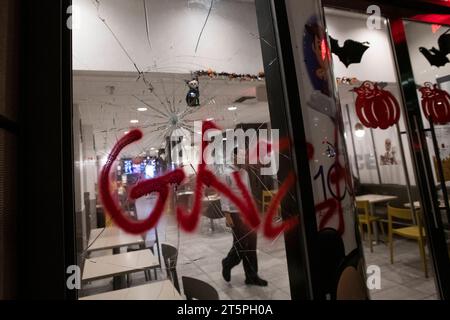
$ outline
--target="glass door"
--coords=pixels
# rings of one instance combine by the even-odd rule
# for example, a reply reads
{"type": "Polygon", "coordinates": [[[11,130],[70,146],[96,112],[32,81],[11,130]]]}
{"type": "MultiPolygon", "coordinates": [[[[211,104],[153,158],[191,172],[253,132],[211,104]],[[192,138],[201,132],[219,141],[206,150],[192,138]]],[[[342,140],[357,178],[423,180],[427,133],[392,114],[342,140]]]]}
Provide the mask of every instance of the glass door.
{"type": "MultiPolygon", "coordinates": [[[[441,269],[443,265],[439,236],[447,222],[445,205],[448,201],[444,164],[448,156],[448,128],[441,119],[450,116],[450,111],[439,113],[439,123],[428,125],[426,143],[421,141],[417,134],[416,125],[411,125],[411,103],[405,95],[404,80],[398,71],[398,63],[409,57],[400,55],[391,39],[391,20],[380,15],[375,18],[366,14],[333,8],[324,8],[329,50],[333,64],[333,72],[345,133],[345,141],[355,185],[355,204],[367,266],[368,286],[372,299],[437,299],[442,292],[441,269]],[[434,168],[434,180],[431,188],[427,174],[427,168],[434,168]],[[443,216],[435,217],[434,202],[443,216]],[[374,278],[378,273],[381,277],[379,282],[374,278]],[[434,147],[442,152],[431,153],[434,147]],[[426,156],[428,148],[431,156],[426,156]]],[[[444,97],[434,103],[449,106],[448,94],[440,93],[444,97]]],[[[437,92],[433,85],[427,85],[421,92],[437,92]]],[[[443,84],[449,72],[443,72],[437,77],[443,84]]],[[[416,56],[424,58],[425,51],[421,49],[416,56]]],[[[423,79],[425,75],[422,69],[417,71],[423,79]]],[[[417,30],[411,32],[416,41],[417,30]]],[[[444,28],[439,33],[446,35],[444,28]]],[[[429,111],[434,117],[437,112],[429,111]]]]}
{"type": "MultiPolygon", "coordinates": [[[[449,201],[450,179],[450,100],[449,92],[450,68],[450,61],[447,55],[450,51],[450,27],[437,21],[431,21],[427,18],[428,23],[420,19],[396,21],[393,30],[397,50],[407,52],[410,64],[403,63],[401,72],[405,89],[409,99],[413,99],[416,94],[416,106],[411,105],[411,125],[415,127],[419,141],[424,142],[421,146],[421,156],[422,160],[428,168],[423,172],[427,182],[427,192],[430,199],[430,220],[429,229],[435,239],[433,246],[438,282],[442,295],[448,298],[449,268],[449,235],[450,205],[449,201]],[[402,35],[404,42],[400,41],[398,35],[402,35]],[[410,80],[406,83],[406,74],[410,80]]],[[[439,19],[439,14],[432,19],[439,19]]]]}
{"type": "Polygon", "coordinates": [[[449,244],[449,235],[450,207],[449,202],[450,172],[450,61],[447,56],[450,51],[450,26],[404,20],[404,25],[410,59],[421,107],[422,120],[433,171],[432,181],[434,185],[439,208],[439,216],[442,220],[446,237],[446,243],[449,244]]]}

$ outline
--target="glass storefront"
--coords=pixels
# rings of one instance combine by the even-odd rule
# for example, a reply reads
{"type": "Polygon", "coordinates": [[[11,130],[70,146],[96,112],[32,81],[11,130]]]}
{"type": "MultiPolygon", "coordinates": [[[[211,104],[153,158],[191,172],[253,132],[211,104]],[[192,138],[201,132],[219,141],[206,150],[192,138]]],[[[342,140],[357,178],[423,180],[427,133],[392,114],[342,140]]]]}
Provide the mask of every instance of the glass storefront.
{"type": "Polygon", "coordinates": [[[80,299],[302,299],[436,299],[445,297],[448,279],[443,270],[448,266],[450,123],[449,27],[441,23],[424,23],[405,14],[400,21],[387,6],[376,7],[373,15],[362,5],[332,1],[221,1],[189,0],[159,1],[73,0],[72,9],[73,147],[77,261],[81,278],[80,299]]]}

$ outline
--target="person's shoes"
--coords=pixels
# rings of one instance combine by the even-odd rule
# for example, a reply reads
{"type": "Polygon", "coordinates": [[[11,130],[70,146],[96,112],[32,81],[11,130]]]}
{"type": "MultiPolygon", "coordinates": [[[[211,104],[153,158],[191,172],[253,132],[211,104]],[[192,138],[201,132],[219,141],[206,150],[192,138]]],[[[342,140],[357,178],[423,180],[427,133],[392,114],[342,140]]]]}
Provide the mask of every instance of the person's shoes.
{"type": "Polygon", "coordinates": [[[257,276],[253,278],[247,278],[245,281],[246,284],[248,285],[263,286],[267,286],[268,284],[268,282],[266,280],[262,279],[258,276],[257,276]]]}
{"type": "Polygon", "coordinates": [[[224,261],[226,260],[222,260],[222,273],[223,277],[226,282],[230,282],[231,278],[231,269],[226,266],[225,267],[225,263],[224,261]]]}

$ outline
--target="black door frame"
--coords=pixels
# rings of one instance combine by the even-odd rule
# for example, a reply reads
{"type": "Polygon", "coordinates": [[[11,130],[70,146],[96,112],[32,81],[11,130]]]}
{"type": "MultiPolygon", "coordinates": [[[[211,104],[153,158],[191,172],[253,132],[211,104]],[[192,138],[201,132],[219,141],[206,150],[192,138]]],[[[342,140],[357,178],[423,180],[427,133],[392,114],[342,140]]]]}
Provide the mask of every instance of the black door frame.
{"type": "Polygon", "coordinates": [[[74,204],[73,187],[72,121],[71,32],[66,26],[67,10],[71,4],[71,0],[58,1],[21,1],[21,57],[20,86],[21,94],[19,124],[19,238],[19,285],[18,296],[23,299],[75,299],[77,294],[76,290],[68,290],[66,284],[66,267],[72,265],[76,265],[74,204]]]}
{"type": "Polygon", "coordinates": [[[441,299],[450,300],[450,261],[441,218],[437,216],[439,212],[436,192],[432,192],[432,179],[433,175],[423,126],[420,107],[404,30],[402,19],[411,19],[420,21],[419,15],[427,14],[429,20],[435,14],[450,14],[450,4],[434,1],[414,0],[405,2],[399,1],[368,1],[364,0],[357,2],[349,0],[322,0],[323,6],[361,13],[365,13],[369,5],[379,5],[382,15],[390,20],[389,28],[398,74],[398,78],[401,85],[403,100],[406,105],[405,115],[408,129],[409,135],[409,143],[412,154],[415,174],[420,193],[428,239],[428,246],[432,254],[436,286],[441,299]]]}

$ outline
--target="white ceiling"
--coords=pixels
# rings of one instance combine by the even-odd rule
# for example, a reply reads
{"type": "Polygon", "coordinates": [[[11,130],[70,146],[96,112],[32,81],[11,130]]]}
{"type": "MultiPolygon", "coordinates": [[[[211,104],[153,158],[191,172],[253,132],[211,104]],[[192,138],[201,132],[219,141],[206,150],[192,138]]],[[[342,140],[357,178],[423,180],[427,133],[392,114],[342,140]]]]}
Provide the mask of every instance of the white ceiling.
{"type": "Polygon", "coordinates": [[[167,72],[188,73],[192,71],[212,69],[219,72],[259,74],[263,68],[260,42],[254,1],[214,0],[213,9],[205,25],[212,0],[99,0],[98,9],[94,0],[73,0],[73,66],[75,70],[118,71],[135,71],[134,63],[140,70],[152,72],[167,72]]]}
{"type": "MultiPolygon", "coordinates": [[[[188,90],[184,80],[190,80],[190,74],[146,73],[146,81],[152,85],[154,89],[152,94],[142,79],[137,79],[137,73],[127,72],[113,72],[75,71],[73,84],[74,104],[79,107],[82,124],[93,126],[96,154],[100,156],[106,155],[118,138],[132,127],[141,128],[145,134],[142,141],[129,148],[126,154],[132,156],[145,152],[151,153],[151,148],[157,149],[162,146],[170,118],[174,116],[185,114],[184,123],[192,126],[196,120],[205,120],[211,117],[223,129],[233,128],[240,123],[265,123],[270,121],[267,101],[265,95],[265,81],[241,81],[237,80],[200,78],[201,106],[196,109],[187,109],[185,99],[188,90]],[[248,100],[242,103],[235,103],[236,100],[244,96],[256,97],[257,87],[259,87],[257,99],[248,100]],[[149,105],[147,112],[138,112],[137,108],[146,107],[145,103],[149,105]],[[237,111],[229,111],[228,108],[233,105],[237,107],[237,111]],[[131,124],[130,120],[139,120],[138,125],[131,124]]],[[[190,132],[185,130],[186,134],[190,132]]]]}

